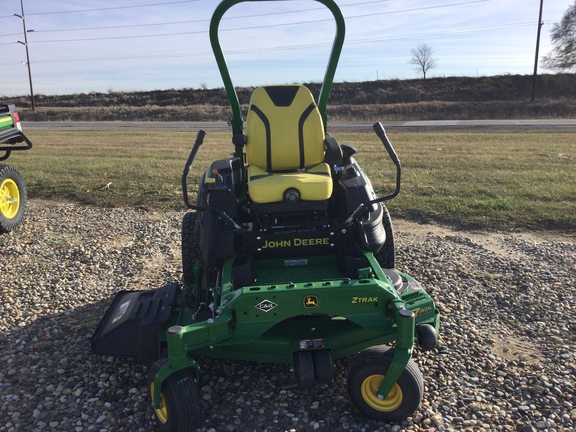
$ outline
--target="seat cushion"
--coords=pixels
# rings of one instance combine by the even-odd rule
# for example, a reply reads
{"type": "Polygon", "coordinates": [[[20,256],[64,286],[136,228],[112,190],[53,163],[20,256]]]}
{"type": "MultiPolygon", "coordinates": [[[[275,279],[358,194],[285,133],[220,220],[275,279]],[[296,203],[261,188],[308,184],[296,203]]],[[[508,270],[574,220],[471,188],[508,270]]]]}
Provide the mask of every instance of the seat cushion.
{"type": "Polygon", "coordinates": [[[251,97],[246,124],[246,158],[248,164],[257,166],[268,171],[281,171],[294,170],[313,167],[323,162],[325,150],[324,139],[324,128],[320,113],[310,92],[307,88],[301,85],[285,85],[261,87],[255,90],[251,97]]]}
{"type": "Polygon", "coordinates": [[[329,164],[322,163],[305,171],[301,171],[286,173],[269,173],[259,167],[251,165],[248,170],[248,188],[249,194],[252,200],[257,203],[269,203],[283,201],[285,191],[290,188],[294,188],[298,190],[300,194],[300,199],[304,201],[319,201],[329,199],[332,193],[333,185],[329,164]]]}

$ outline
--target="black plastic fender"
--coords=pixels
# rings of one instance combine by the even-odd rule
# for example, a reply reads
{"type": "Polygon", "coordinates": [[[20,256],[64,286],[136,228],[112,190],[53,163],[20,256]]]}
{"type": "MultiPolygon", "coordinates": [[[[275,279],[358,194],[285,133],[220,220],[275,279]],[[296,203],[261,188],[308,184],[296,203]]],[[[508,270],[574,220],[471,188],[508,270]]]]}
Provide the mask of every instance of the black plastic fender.
{"type": "Polygon", "coordinates": [[[159,358],[159,348],[157,335],[160,328],[167,320],[170,314],[172,303],[178,288],[177,283],[169,283],[155,290],[139,291],[121,291],[117,294],[94,333],[91,340],[92,351],[96,354],[124,357],[134,357],[137,362],[144,363],[151,363],[159,358]]]}

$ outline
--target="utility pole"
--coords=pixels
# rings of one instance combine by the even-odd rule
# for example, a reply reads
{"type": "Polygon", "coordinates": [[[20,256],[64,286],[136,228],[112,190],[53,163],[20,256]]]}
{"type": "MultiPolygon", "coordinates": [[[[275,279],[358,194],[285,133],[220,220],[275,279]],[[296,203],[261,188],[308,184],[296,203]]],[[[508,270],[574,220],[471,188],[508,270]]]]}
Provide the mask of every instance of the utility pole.
{"type": "Polygon", "coordinates": [[[26,53],[27,65],[28,71],[30,88],[31,100],[32,109],[35,110],[35,105],[33,87],[31,69],[29,53],[27,34],[24,9],[23,0],[20,0],[21,4],[21,15],[15,14],[14,15],[22,19],[24,36],[24,42],[18,41],[18,43],[25,45],[26,53]]]}
{"type": "Polygon", "coordinates": [[[535,58],[533,76],[532,87],[531,98],[531,102],[533,102],[535,98],[536,82],[537,76],[537,72],[539,53],[539,49],[541,29],[543,24],[542,22],[543,0],[540,0],[540,5],[538,22],[537,37],[536,41],[535,58]]]}

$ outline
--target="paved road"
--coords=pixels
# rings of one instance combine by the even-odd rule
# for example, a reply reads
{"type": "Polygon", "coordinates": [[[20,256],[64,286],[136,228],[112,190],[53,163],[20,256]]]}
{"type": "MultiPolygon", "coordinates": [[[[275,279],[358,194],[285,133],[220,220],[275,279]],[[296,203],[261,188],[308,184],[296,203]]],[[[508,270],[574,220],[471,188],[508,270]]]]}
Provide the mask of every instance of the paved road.
{"type": "MultiPolygon", "coordinates": [[[[533,120],[452,120],[430,121],[382,121],[385,128],[396,132],[431,131],[530,131],[536,130],[553,131],[559,131],[563,130],[576,131],[576,119],[537,119],[533,120]]],[[[42,130],[69,130],[73,131],[86,130],[96,130],[100,131],[113,130],[153,130],[194,131],[201,129],[208,131],[228,131],[229,127],[226,122],[133,122],[117,121],[87,122],[83,121],[73,122],[56,121],[52,122],[42,122],[22,122],[25,131],[42,130]]],[[[329,123],[329,130],[333,132],[349,131],[354,132],[371,132],[373,122],[360,121],[356,122],[341,122],[335,121],[329,123]]]]}

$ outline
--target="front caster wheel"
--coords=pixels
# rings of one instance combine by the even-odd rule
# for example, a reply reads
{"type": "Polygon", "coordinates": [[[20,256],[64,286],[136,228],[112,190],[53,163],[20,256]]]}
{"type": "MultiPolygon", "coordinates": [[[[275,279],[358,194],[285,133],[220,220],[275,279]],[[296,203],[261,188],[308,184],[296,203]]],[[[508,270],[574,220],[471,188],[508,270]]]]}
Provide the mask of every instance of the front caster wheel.
{"type": "MultiPolygon", "coordinates": [[[[202,412],[200,395],[198,386],[191,371],[187,369],[173,373],[165,380],[160,395],[160,406],[154,410],[162,431],[167,432],[189,432],[197,429],[200,425],[202,412]]],[[[148,379],[150,383],[150,394],[153,399],[154,385],[154,377],[163,365],[167,363],[168,359],[162,359],[153,364],[149,371],[148,379]]]]}
{"type": "Polygon", "coordinates": [[[363,350],[352,362],[348,371],[347,382],[348,391],[352,401],[364,415],[380,421],[391,422],[403,420],[414,413],[420,404],[423,396],[424,386],[422,375],[415,362],[410,359],[404,371],[386,398],[381,401],[376,394],[376,390],[380,385],[390,366],[395,351],[385,346],[377,346],[363,350]]]}

